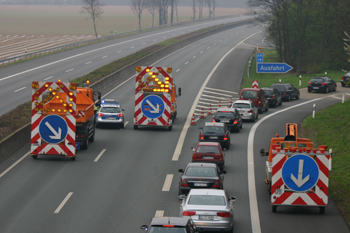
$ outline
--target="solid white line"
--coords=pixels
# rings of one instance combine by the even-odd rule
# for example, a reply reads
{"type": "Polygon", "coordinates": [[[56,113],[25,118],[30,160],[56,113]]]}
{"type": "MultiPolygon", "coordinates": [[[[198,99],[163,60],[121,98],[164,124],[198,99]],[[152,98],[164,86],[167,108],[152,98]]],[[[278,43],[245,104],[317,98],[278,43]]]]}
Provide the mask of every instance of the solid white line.
{"type": "Polygon", "coordinates": [[[117,51],[117,53],[123,52],[121,51],[117,51]]]}
{"type": "Polygon", "coordinates": [[[86,65],[92,63],[92,61],[88,61],[90,62],[85,63],[86,65]]]}
{"type": "Polygon", "coordinates": [[[43,79],[46,80],[53,78],[53,76],[50,76],[50,77],[43,79]]]}
{"type": "Polygon", "coordinates": [[[136,46],[132,46],[132,47],[129,48],[131,49],[136,48],[134,47],[136,46]]]}
{"type": "Polygon", "coordinates": [[[169,191],[170,189],[173,178],[174,175],[172,174],[167,174],[162,190],[163,191],[169,191]]]}
{"type": "Polygon", "coordinates": [[[204,90],[203,92],[207,93],[211,93],[212,94],[225,96],[230,97],[232,97],[232,95],[223,94],[216,92],[215,92],[204,90]]]}
{"type": "Polygon", "coordinates": [[[189,113],[185,122],[182,130],[177,144],[172,158],[172,161],[178,161],[180,155],[182,150],[183,145],[188,129],[190,126],[190,124],[194,111],[203,92],[205,87],[214,73],[225,58],[238,46],[246,40],[255,35],[257,33],[254,33],[246,38],[240,42],[226,53],[219,61],[215,66],[212,71],[211,71],[202,85],[201,89],[200,89],[189,113]]]}
{"type": "Polygon", "coordinates": [[[106,150],[107,149],[103,149],[95,159],[94,162],[97,162],[104,153],[106,150]]]}
{"type": "Polygon", "coordinates": [[[157,41],[157,39],[156,39],[152,41],[157,41]]]}
{"type": "Polygon", "coordinates": [[[26,88],[27,87],[23,87],[21,88],[14,91],[15,92],[17,92],[26,88]]]}
{"type": "Polygon", "coordinates": [[[185,65],[186,65],[190,62],[186,62],[185,65]]]}
{"type": "Polygon", "coordinates": [[[177,72],[181,70],[179,69],[177,70],[175,71],[177,72]]]}
{"type": "Polygon", "coordinates": [[[74,68],[70,69],[65,72],[69,72],[74,70],[74,68]]]}
{"type": "Polygon", "coordinates": [[[207,49],[210,49],[210,47],[207,47],[207,49]]]}
{"type": "Polygon", "coordinates": [[[0,178],[1,178],[14,167],[20,162],[27,157],[30,153],[30,151],[29,151],[13,164],[3,172],[0,174],[0,178]]]}
{"type": "Polygon", "coordinates": [[[56,214],[60,212],[60,211],[67,202],[71,196],[72,196],[73,192],[69,192],[62,202],[61,203],[54,212],[56,214]]]}
{"type": "Polygon", "coordinates": [[[157,210],[155,214],[155,217],[163,217],[164,215],[164,210],[157,210]]]}
{"type": "Polygon", "coordinates": [[[215,45],[216,45],[216,43],[212,44],[215,45]]]}
{"type": "Polygon", "coordinates": [[[197,57],[195,56],[193,56],[193,59],[197,57]]]}
{"type": "Polygon", "coordinates": [[[202,53],[203,53],[203,51],[199,52],[202,53]]]}
{"type": "Polygon", "coordinates": [[[211,88],[207,87],[205,87],[205,89],[216,90],[217,91],[230,93],[235,94],[239,94],[236,92],[228,91],[224,90],[211,88]]]}
{"type": "Polygon", "coordinates": [[[109,56],[107,55],[103,57],[101,58],[105,58],[109,56]]]}

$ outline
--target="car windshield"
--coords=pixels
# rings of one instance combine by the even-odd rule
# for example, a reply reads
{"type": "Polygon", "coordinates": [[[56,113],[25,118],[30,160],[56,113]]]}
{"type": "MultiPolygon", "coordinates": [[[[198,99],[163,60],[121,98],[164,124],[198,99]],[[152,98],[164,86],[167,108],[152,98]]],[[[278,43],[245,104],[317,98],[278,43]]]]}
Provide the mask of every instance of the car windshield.
{"type": "Polygon", "coordinates": [[[216,169],[212,167],[208,168],[204,167],[188,167],[185,173],[186,176],[199,177],[215,177],[217,176],[216,169]]]}
{"type": "Polygon", "coordinates": [[[204,133],[225,133],[224,128],[221,126],[206,126],[203,130],[204,133]]]}
{"type": "Polygon", "coordinates": [[[233,112],[227,111],[221,111],[216,113],[216,118],[234,118],[235,116],[233,112]]]}
{"type": "Polygon", "coordinates": [[[272,90],[268,90],[264,89],[265,94],[271,96],[272,94],[272,90]]]}
{"type": "Polygon", "coordinates": [[[246,103],[234,103],[232,107],[235,108],[245,108],[249,109],[250,107],[250,105],[246,103]]]}
{"type": "Polygon", "coordinates": [[[196,152],[199,153],[212,153],[219,154],[220,152],[219,148],[216,146],[198,146],[196,152]]]}
{"type": "Polygon", "coordinates": [[[275,88],[279,91],[284,91],[286,88],[287,87],[283,85],[275,84],[276,85],[271,85],[271,87],[275,88]]]}
{"type": "Polygon", "coordinates": [[[151,226],[149,233],[186,233],[186,228],[184,227],[174,226],[176,227],[171,227],[155,226],[151,226]]]}
{"type": "Polygon", "coordinates": [[[345,76],[350,76],[350,72],[348,73],[346,73],[345,76]]]}
{"type": "Polygon", "coordinates": [[[247,90],[242,92],[242,96],[243,98],[247,98],[254,99],[258,97],[258,95],[257,91],[249,91],[247,90]]]}
{"type": "Polygon", "coordinates": [[[102,113],[120,113],[121,111],[119,107],[102,107],[100,111],[102,113]]]}
{"type": "Polygon", "coordinates": [[[224,196],[208,195],[192,195],[189,197],[188,204],[193,205],[214,205],[225,206],[226,204],[225,198],[224,196]]]}

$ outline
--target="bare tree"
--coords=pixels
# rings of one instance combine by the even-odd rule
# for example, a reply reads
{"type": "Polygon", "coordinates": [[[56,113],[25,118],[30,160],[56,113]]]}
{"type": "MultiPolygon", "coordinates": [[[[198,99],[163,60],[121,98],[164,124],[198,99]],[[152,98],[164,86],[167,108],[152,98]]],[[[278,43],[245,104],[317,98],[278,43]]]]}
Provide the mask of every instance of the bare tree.
{"type": "Polygon", "coordinates": [[[202,17],[203,5],[204,1],[203,3],[204,0],[198,0],[198,10],[199,8],[198,12],[199,14],[198,18],[201,19],[202,17]]]}
{"type": "Polygon", "coordinates": [[[159,25],[167,24],[168,20],[168,9],[171,3],[171,0],[158,0],[158,5],[159,21],[159,25]]]}
{"type": "Polygon", "coordinates": [[[147,6],[148,13],[149,12],[152,16],[152,27],[154,27],[154,18],[156,11],[157,13],[158,5],[158,0],[149,0],[149,2],[147,6]]]}
{"type": "Polygon", "coordinates": [[[97,0],[82,0],[83,5],[82,8],[81,13],[88,13],[90,17],[93,21],[95,34],[96,38],[98,37],[96,26],[96,19],[99,19],[103,13],[102,7],[106,5],[99,2],[101,1],[97,0]]]}
{"type": "Polygon", "coordinates": [[[143,10],[147,8],[148,4],[148,0],[131,0],[131,8],[135,14],[138,18],[139,24],[139,29],[141,29],[141,19],[143,10]]]}
{"type": "Polygon", "coordinates": [[[197,1],[195,0],[193,0],[193,20],[195,20],[196,6],[195,2],[197,1]]]}
{"type": "Polygon", "coordinates": [[[211,8],[212,0],[206,0],[207,5],[208,5],[209,12],[209,16],[210,18],[212,13],[211,8]]]}

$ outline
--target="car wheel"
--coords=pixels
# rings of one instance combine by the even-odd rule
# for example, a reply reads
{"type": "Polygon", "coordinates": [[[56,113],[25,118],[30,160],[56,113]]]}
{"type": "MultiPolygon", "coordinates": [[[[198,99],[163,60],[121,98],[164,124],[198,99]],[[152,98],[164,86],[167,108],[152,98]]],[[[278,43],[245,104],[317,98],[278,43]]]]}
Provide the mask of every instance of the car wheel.
{"type": "Polygon", "coordinates": [[[71,157],[70,160],[75,161],[75,157],[76,159],[75,155],[74,157],[71,157]]]}
{"type": "Polygon", "coordinates": [[[336,92],[337,87],[336,84],[333,91],[336,92]]]}
{"type": "Polygon", "coordinates": [[[250,120],[253,122],[257,121],[256,120],[256,116],[254,116],[253,119],[250,120]]]}
{"type": "Polygon", "coordinates": [[[287,101],[290,101],[291,100],[291,96],[289,94],[288,97],[287,101]]]}
{"type": "Polygon", "coordinates": [[[100,127],[99,123],[96,123],[96,128],[99,128],[100,127]]]}
{"type": "Polygon", "coordinates": [[[272,212],[276,212],[277,210],[277,206],[272,206],[272,212]]]}
{"type": "Polygon", "coordinates": [[[328,93],[329,92],[329,88],[327,87],[326,86],[325,93],[328,93]]]}
{"type": "Polygon", "coordinates": [[[283,101],[282,102],[282,97],[279,105],[281,106],[283,101]]]}
{"type": "Polygon", "coordinates": [[[309,94],[311,91],[309,88],[308,90],[309,94]]]}
{"type": "Polygon", "coordinates": [[[300,96],[300,93],[298,93],[296,97],[296,100],[299,100],[300,96]]]}
{"type": "Polygon", "coordinates": [[[262,113],[262,109],[258,109],[258,113],[262,114],[260,113],[262,113]]]}
{"type": "Polygon", "coordinates": [[[122,129],[126,128],[124,127],[124,123],[121,123],[120,126],[121,130],[122,129]]]}
{"type": "Polygon", "coordinates": [[[325,212],[325,207],[320,207],[320,214],[324,214],[325,212]]]}
{"type": "Polygon", "coordinates": [[[265,112],[267,112],[269,107],[268,106],[265,108],[265,112]]]}
{"type": "Polygon", "coordinates": [[[37,159],[37,155],[35,155],[31,157],[34,159],[37,159]]]}
{"type": "Polygon", "coordinates": [[[274,108],[276,108],[277,104],[277,100],[272,106],[274,108]]]}
{"type": "Polygon", "coordinates": [[[168,127],[168,131],[171,131],[172,129],[172,125],[168,127]]]}
{"type": "Polygon", "coordinates": [[[84,146],[81,147],[82,150],[87,150],[88,148],[89,142],[88,135],[86,135],[86,138],[84,142],[84,146]]]}
{"type": "Polygon", "coordinates": [[[240,129],[242,129],[243,123],[244,122],[241,122],[240,129]]]}
{"type": "Polygon", "coordinates": [[[341,83],[342,87],[345,87],[345,84],[343,83],[341,83]]]}
{"type": "Polygon", "coordinates": [[[236,130],[234,130],[238,133],[240,131],[240,127],[237,126],[236,130]]]}
{"type": "Polygon", "coordinates": [[[227,151],[228,150],[230,146],[230,142],[226,147],[227,151]]]}
{"type": "Polygon", "coordinates": [[[95,128],[93,134],[89,139],[89,142],[94,142],[95,132],[95,128]]]}

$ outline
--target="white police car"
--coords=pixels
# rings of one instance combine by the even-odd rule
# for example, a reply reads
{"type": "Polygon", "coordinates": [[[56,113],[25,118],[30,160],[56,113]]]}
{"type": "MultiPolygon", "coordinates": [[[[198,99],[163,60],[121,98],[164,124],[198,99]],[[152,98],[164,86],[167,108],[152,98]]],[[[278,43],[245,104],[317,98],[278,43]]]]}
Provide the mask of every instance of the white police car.
{"type": "Polygon", "coordinates": [[[124,114],[121,112],[124,111],[119,104],[119,102],[114,100],[115,99],[103,99],[105,100],[101,100],[101,103],[99,111],[95,114],[97,114],[96,119],[96,127],[98,127],[102,124],[117,124],[121,127],[119,128],[124,128],[124,114]]]}

